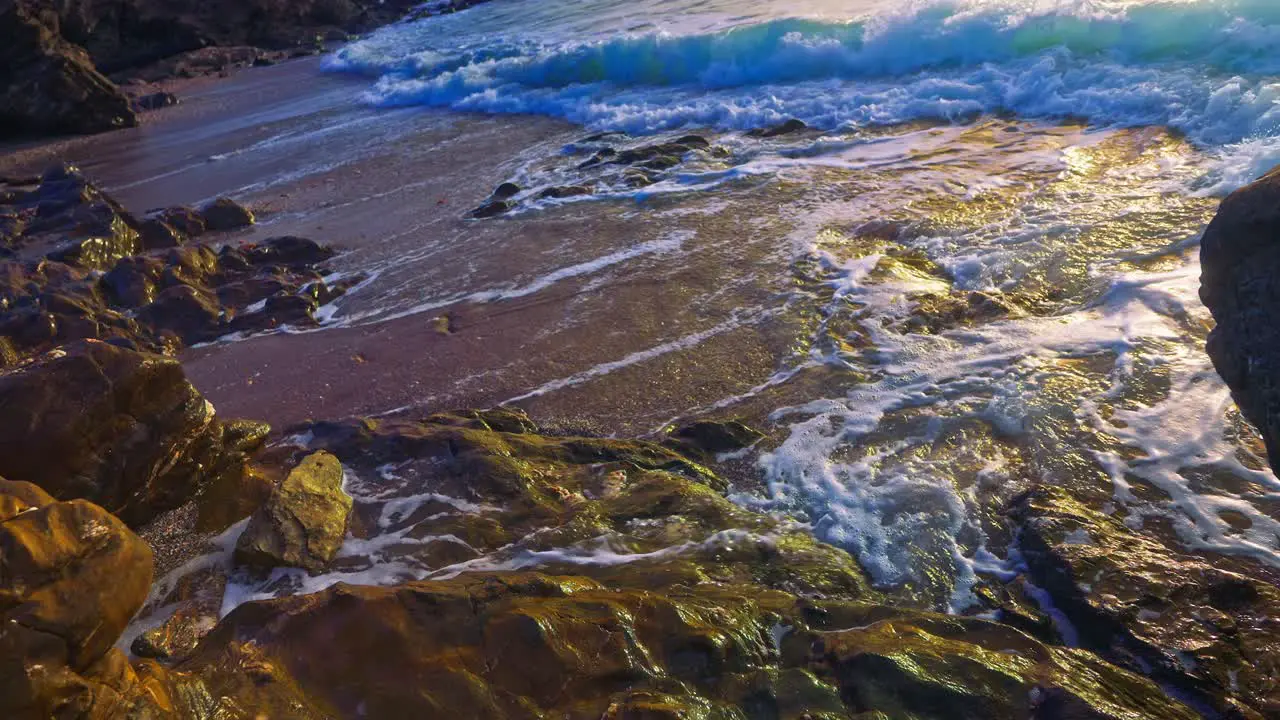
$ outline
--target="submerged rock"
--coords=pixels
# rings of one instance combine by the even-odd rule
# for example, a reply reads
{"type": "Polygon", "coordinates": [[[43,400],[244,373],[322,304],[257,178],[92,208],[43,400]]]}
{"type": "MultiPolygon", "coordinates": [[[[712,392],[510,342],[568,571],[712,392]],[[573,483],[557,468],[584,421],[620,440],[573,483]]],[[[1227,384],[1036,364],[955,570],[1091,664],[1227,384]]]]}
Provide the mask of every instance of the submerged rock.
{"type": "Polygon", "coordinates": [[[332,561],[344,541],[353,500],[342,488],[343,470],[337,458],[326,452],[318,452],[306,457],[273,492],[266,502],[253,516],[237,543],[235,554],[238,563],[264,570],[279,566],[298,567],[315,571],[322,570],[332,561]]]}
{"type": "Polygon", "coordinates": [[[473,210],[470,214],[473,219],[485,219],[495,217],[506,213],[514,209],[515,203],[509,200],[493,200],[473,210]]]}
{"type": "Polygon", "coordinates": [[[750,137],[761,138],[773,138],[793,134],[808,129],[808,125],[802,121],[793,118],[771,127],[755,129],[747,132],[746,135],[750,137]]]}
{"type": "Polygon", "coordinates": [[[1231,194],[1223,201],[1218,212],[1205,231],[1201,243],[1202,270],[1200,296],[1218,324],[1209,335],[1207,350],[1218,372],[1228,384],[1243,415],[1261,431],[1274,467],[1280,460],[1280,272],[1280,171],[1279,167],[1261,179],[1231,194]]]}
{"type": "Polygon", "coordinates": [[[682,450],[694,452],[705,458],[712,458],[717,454],[733,452],[747,448],[763,437],[763,434],[738,421],[731,420],[721,421],[702,420],[677,428],[672,435],[672,446],[682,450]]]}
{"type": "Polygon", "coordinates": [[[136,110],[143,111],[155,110],[175,105],[179,103],[179,98],[173,93],[160,91],[141,96],[133,100],[133,106],[136,110]]]}
{"type": "Polygon", "coordinates": [[[175,359],[133,351],[93,340],[77,342],[0,375],[0,475],[31,481],[59,499],[84,498],[99,503],[134,527],[189,500],[225,460],[222,433],[212,407],[185,378],[181,365],[175,359]]]}
{"type": "Polygon", "coordinates": [[[1045,589],[1078,632],[1082,644],[1121,665],[1146,672],[1202,703],[1229,715],[1242,705],[1269,717],[1280,713],[1280,589],[1195,556],[1173,550],[1078,501],[1061,489],[1042,487],[1016,498],[1011,514],[1018,524],[1020,550],[1037,585],[1045,589]]]}

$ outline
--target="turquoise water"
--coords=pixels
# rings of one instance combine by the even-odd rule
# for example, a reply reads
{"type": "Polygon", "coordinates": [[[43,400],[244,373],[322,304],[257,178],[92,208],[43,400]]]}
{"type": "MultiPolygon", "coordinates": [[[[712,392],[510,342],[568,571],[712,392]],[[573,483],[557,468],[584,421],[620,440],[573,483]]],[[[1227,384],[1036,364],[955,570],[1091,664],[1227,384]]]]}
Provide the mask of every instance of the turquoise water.
{"type": "Polygon", "coordinates": [[[919,2],[915,3],[686,1],[594,2],[498,0],[462,13],[393,26],[341,51],[327,64],[330,69],[366,74],[375,80],[365,100],[381,106],[423,105],[493,113],[531,113],[561,117],[592,128],[644,134],[689,127],[747,130],[794,117],[826,130],[934,119],[957,121],[995,112],[1040,120],[1083,119],[1098,127],[1169,126],[1222,158],[1202,184],[1208,192],[1228,191],[1280,161],[1280,4],[1261,0],[1194,0],[1182,2],[919,2]]]}

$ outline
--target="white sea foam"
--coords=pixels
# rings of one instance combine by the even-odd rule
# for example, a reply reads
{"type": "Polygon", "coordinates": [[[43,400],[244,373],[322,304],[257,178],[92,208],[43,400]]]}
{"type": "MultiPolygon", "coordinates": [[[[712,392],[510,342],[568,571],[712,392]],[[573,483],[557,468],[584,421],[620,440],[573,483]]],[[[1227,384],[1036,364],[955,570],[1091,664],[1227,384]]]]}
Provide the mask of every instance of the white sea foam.
{"type": "Polygon", "coordinates": [[[592,3],[597,22],[586,27],[557,11],[567,0],[534,11],[518,25],[503,3],[470,11],[467,21],[435,19],[395,27],[341,50],[327,64],[330,69],[364,73],[378,78],[367,99],[379,106],[427,105],[479,112],[548,114],[595,128],[645,133],[698,125],[730,130],[760,127],[794,117],[826,130],[927,119],[956,120],[986,113],[1011,113],[1037,119],[1082,118],[1097,126],[1164,125],[1179,129],[1207,148],[1221,148],[1222,162],[1201,184],[1220,193],[1258,175],[1260,159],[1280,154],[1280,57],[1273,50],[1280,38],[1280,18],[1274,4],[1257,0],[1209,0],[1152,2],[937,0],[893,8],[884,3],[841,4],[825,3],[716,3],[718,14],[695,2],[683,9],[697,19],[678,22],[679,10],[664,2],[652,8],[658,26],[635,32],[634,15],[612,15],[606,3],[592,3]]]}

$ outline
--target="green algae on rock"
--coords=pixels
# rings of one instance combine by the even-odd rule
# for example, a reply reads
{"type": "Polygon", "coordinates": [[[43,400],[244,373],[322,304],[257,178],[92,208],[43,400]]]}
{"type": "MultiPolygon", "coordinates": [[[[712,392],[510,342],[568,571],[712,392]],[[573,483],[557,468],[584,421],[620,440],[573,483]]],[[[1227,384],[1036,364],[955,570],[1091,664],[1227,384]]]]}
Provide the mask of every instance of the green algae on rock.
{"type": "Polygon", "coordinates": [[[1013,501],[1011,516],[1019,528],[1019,546],[1036,584],[1044,588],[1078,631],[1082,644],[1120,665],[1145,673],[1228,715],[1243,706],[1269,717],[1280,711],[1280,591],[1272,584],[1225,569],[1209,559],[1175,550],[1082,503],[1061,489],[1045,486],[1026,493],[1013,501]]]}
{"type": "Polygon", "coordinates": [[[238,563],[261,569],[285,566],[318,571],[323,569],[334,559],[345,537],[353,501],[342,488],[343,469],[337,458],[326,452],[317,452],[308,456],[290,472],[253,516],[237,542],[235,556],[238,563]]]}
{"type": "Polygon", "coordinates": [[[619,589],[583,577],[501,572],[380,588],[339,585],[316,594],[246,604],[231,613],[176,670],[172,687],[197,683],[208,695],[238,698],[239,704],[298,717],[388,717],[731,718],[1038,718],[1061,717],[1168,720],[1190,720],[1197,715],[1166,695],[1152,682],[1109,665],[1087,652],[1049,648],[1010,628],[991,623],[847,602],[807,600],[749,585],[704,584],[659,592],[619,589]],[[346,654],[332,653],[334,637],[343,638],[346,654]]]}

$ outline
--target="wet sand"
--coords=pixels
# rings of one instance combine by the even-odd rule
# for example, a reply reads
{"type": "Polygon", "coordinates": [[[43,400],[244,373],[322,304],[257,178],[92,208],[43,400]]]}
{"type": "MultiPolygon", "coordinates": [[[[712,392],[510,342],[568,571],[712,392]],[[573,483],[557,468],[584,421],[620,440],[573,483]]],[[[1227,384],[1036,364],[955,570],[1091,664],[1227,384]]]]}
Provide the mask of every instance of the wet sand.
{"type": "Polygon", "coordinates": [[[528,159],[552,155],[583,132],[560,121],[530,117],[481,117],[419,109],[373,110],[357,102],[366,80],[321,73],[318,59],[306,59],[187,86],[180,105],[151,114],[141,128],[35,146],[0,158],[0,175],[36,172],[55,159],[70,159],[135,212],[230,195],[254,207],[260,223],[250,231],[216,238],[212,242],[239,242],[292,233],[342,249],[331,268],[373,277],[367,285],[341,302],[336,325],[319,331],[265,336],[188,350],[183,359],[190,377],[224,415],[255,417],[281,427],[307,419],[487,406],[514,399],[542,419],[600,432],[645,433],[679,414],[767,381],[792,342],[795,330],[781,312],[785,288],[777,286],[776,240],[752,222],[750,187],[739,211],[728,214],[706,197],[680,201],[685,211],[668,222],[655,222],[653,213],[673,204],[658,198],[642,209],[634,200],[591,202],[485,221],[468,220],[465,215],[528,159]],[[512,298],[450,302],[467,294],[504,291],[512,298]]]}

